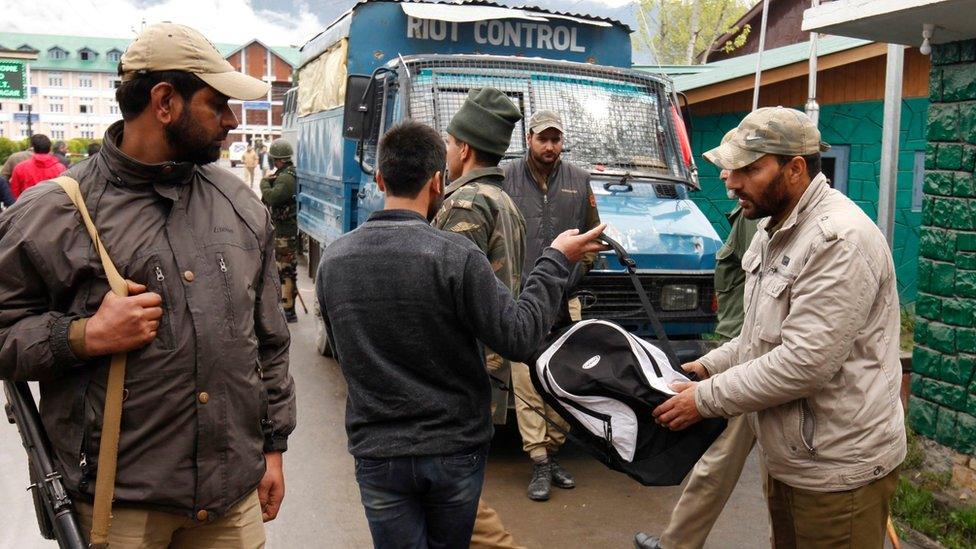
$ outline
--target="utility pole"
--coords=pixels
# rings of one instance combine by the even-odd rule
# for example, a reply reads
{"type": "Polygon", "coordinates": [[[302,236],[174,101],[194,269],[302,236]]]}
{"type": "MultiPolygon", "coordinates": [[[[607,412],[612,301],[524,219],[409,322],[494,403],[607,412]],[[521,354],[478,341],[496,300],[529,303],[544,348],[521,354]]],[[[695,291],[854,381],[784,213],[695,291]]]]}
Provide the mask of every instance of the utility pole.
{"type": "Polygon", "coordinates": [[[897,183],[903,72],[905,46],[889,43],[887,50],[885,92],[883,114],[882,143],[880,165],[878,211],[878,225],[888,242],[889,247],[893,247],[893,230],[897,183]]]}

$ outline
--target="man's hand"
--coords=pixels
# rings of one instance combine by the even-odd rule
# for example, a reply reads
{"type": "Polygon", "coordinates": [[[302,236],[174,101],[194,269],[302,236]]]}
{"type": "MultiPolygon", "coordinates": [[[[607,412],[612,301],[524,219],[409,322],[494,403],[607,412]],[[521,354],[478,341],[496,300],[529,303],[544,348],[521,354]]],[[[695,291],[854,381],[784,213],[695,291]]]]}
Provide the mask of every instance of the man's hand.
{"type": "Polygon", "coordinates": [[[699,361],[695,361],[683,364],[682,364],[681,368],[686,372],[695,374],[699,380],[703,380],[709,378],[709,373],[699,361]]]}
{"type": "Polygon", "coordinates": [[[697,408],[695,401],[696,382],[680,382],[671,385],[671,389],[677,391],[677,395],[671,398],[659,406],[652,412],[657,423],[664,426],[673,431],[685,429],[703,419],[697,408]]]}
{"type": "Polygon", "coordinates": [[[264,454],[266,462],[266,471],[258,487],[258,494],[262,512],[263,521],[268,522],[275,519],[279,511],[285,492],[281,452],[269,452],[264,454]]]}
{"type": "Polygon", "coordinates": [[[163,313],[161,295],[151,292],[146,292],[146,286],[127,280],[129,297],[120,297],[110,291],[105,295],[97,312],[88,319],[85,329],[85,353],[91,357],[127,352],[148,345],[156,336],[160,319],[163,313]]]}
{"type": "Polygon", "coordinates": [[[601,235],[606,227],[605,223],[597,226],[583,234],[579,234],[579,229],[573,229],[565,231],[556,237],[551,246],[561,252],[572,262],[576,262],[582,259],[586,254],[609,250],[610,247],[594,239],[601,235]]]}

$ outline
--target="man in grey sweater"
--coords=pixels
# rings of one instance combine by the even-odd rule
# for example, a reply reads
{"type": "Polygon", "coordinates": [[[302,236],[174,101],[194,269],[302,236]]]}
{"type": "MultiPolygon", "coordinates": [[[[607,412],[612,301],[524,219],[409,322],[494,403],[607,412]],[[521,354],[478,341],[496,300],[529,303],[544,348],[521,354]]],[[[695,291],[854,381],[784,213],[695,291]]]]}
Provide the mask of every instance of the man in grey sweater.
{"type": "Polygon", "coordinates": [[[435,229],[427,223],[438,208],[443,189],[444,141],[434,129],[409,121],[388,131],[379,144],[377,183],[386,196],[385,209],[373,214],[363,225],[326,248],[317,274],[317,294],[348,388],[346,427],[350,451],[356,459],[356,475],[375,547],[463,547],[469,542],[483,482],[487,449],[492,434],[489,377],[485,367],[482,343],[512,360],[527,360],[539,347],[555,319],[573,264],[587,253],[605,248],[595,241],[604,226],[582,234],[575,230],[560,234],[539,258],[517,301],[495,275],[485,254],[464,236],[435,229]]]}

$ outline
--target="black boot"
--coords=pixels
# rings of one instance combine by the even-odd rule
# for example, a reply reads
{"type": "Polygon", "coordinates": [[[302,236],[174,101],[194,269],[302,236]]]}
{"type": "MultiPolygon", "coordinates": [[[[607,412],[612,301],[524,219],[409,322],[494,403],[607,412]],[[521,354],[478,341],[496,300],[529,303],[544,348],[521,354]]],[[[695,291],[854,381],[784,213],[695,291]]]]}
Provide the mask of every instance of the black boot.
{"type": "Polygon", "coordinates": [[[297,315],[294,309],[285,309],[285,316],[287,323],[297,323],[297,315]]]}
{"type": "Polygon", "coordinates": [[[548,459],[544,461],[534,463],[533,476],[528,486],[527,493],[528,497],[535,501],[545,501],[550,498],[552,474],[550,461],[548,459]]]}
{"type": "Polygon", "coordinates": [[[662,549],[660,542],[660,538],[648,535],[642,532],[640,532],[635,535],[634,541],[636,549],[662,549]]]}
{"type": "Polygon", "coordinates": [[[551,464],[551,479],[554,486],[564,489],[571,489],[575,487],[574,477],[559,464],[553,455],[549,455],[549,460],[551,464]]]}

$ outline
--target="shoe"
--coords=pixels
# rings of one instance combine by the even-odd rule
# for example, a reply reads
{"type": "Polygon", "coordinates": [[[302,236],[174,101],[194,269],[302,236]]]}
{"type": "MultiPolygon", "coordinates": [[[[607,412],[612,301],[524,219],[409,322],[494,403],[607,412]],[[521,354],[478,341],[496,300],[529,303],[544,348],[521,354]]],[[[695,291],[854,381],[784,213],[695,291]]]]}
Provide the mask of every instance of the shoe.
{"type": "Polygon", "coordinates": [[[551,464],[551,476],[552,484],[559,488],[566,489],[571,489],[575,487],[575,482],[573,476],[560,465],[555,458],[556,457],[550,455],[549,460],[551,464]]]}
{"type": "Polygon", "coordinates": [[[297,323],[297,320],[298,321],[296,312],[293,310],[286,310],[285,312],[285,316],[287,323],[297,323]]]}
{"type": "Polygon", "coordinates": [[[660,542],[660,538],[654,536],[650,536],[642,532],[639,532],[635,535],[634,542],[636,549],[662,549],[660,542]]]}
{"type": "Polygon", "coordinates": [[[552,466],[550,460],[534,463],[533,476],[528,486],[527,493],[528,497],[535,501],[547,501],[550,497],[552,473],[552,466]]]}

